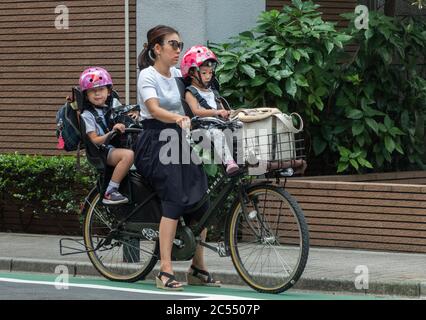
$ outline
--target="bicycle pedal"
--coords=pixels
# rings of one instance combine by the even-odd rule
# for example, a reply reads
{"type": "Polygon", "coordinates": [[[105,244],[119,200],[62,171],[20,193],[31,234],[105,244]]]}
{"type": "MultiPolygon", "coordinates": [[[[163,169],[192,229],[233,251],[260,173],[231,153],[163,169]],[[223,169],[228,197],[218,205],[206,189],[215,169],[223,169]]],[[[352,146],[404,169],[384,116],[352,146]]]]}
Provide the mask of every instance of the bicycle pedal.
{"type": "Polygon", "coordinates": [[[228,256],[225,244],[223,243],[225,242],[219,242],[217,246],[217,253],[218,253],[220,257],[226,257],[228,256]]]}

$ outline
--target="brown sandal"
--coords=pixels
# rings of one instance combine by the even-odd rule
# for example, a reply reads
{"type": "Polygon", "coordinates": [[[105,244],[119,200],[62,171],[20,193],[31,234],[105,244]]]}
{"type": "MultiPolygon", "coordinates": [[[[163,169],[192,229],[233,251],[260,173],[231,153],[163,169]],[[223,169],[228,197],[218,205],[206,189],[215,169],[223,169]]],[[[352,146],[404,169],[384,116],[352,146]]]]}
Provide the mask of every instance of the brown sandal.
{"type": "Polygon", "coordinates": [[[183,287],[180,282],[176,281],[176,277],[174,275],[164,272],[160,272],[156,278],[156,284],[157,288],[173,291],[179,291],[183,290],[183,287]],[[164,284],[162,280],[161,279],[162,276],[167,277],[168,279],[164,284]]]}
{"type": "Polygon", "coordinates": [[[221,285],[220,281],[217,281],[213,279],[210,273],[204,270],[202,270],[192,265],[191,268],[194,272],[188,272],[187,277],[187,281],[188,285],[205,286],[216,287],[220,287],[221,285]]]}

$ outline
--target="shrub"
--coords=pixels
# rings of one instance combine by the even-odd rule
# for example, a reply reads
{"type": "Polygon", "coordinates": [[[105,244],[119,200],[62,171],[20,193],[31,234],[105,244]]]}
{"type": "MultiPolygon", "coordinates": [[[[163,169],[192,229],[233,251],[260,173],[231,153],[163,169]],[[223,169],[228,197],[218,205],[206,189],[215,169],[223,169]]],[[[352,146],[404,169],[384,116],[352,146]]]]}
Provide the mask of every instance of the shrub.
{"type": "Polygon", "coordinates": [[[336,30],[334,23],[323,21],[317,5],[310,1],[292,0],[293,5],[284,7],[282,11],[273,10],[262,13],[259,18],[257,27],[251,31],[244,32],[234,38],[234,43],[216,44],[211,45],[222,64],[218,68],[219,80],[223,89],[222,94],[227,97],[235,108],[242,107],[277,107],[284,112],[293,111],[299,112],[307,120],[311,123],[318,123],[320,119],[319,114],[324,108],[324,99],[328,94],[333,84],[336,61],[340,59],[343,53],[343,45],[352,38],[336,30]]]}
{"type": "Polygon", "coordinates": [[[351,24],[346,32],[352,36],[359,49],[353,63],[342,66],[335,95],[335,105],[322,116],[321,127],[317,129],[314,141],[315,156],[319,156],[327,149],[328,157],[333,159],[332,163],[337,165],[337,172],[357,170],[361,171],[363,167],[381,171],[424,168],[424,150],[425,146],[424,117],[426,110],[426,80],[422,72],[422,67],[418,62],[425,61],[426,37],[426,26],[424,22],[410,19],[401,21],[376,12],[371,12],[369,30],[359,30],[351,24]]]}
{"type": "Polygon", "coordinates": [[[359,30],[353,25],[354,13],[343,16],[353,19],[347,30],[336,30],[334,24],[323,21],[317,5],[310,1],[293,0],[291,6],[285,6],[281,12],[274,10],[261,14],[256,28],[233,38],[234,42],[211,45],[222,64],[217,69],[223,95],[229,99],[234,108],[277,107],[284,112],[299,112],[305,121],[305,137],[309,163],[317,163],[311,174],[331,174],[337,172],[354,172],[402,170],[424,168],[425,154],[424,116],[426,111],[426,70],[419,63],[426,61],[426,22],[409,19],[399,20],[371,11],[369,30],[359,30]],[[343,46],[350,44],[359,48],[352,58],[342,51],[343,46]]]}
{"type": "Polygon", "coordinates": [[[32,208],[34,214],[50,213],[61,214],[75,214],[79,212],[81,203],[85,196],[93,186],[95,179],[95,174],[86,161],[82,161],[81,170],[76,170],[75,161],[75,157],[54,157],[34,156],[14,154],[0,155],[0,193],[17,200],[19,210],[23,211],[27,208],[32,208]]]}

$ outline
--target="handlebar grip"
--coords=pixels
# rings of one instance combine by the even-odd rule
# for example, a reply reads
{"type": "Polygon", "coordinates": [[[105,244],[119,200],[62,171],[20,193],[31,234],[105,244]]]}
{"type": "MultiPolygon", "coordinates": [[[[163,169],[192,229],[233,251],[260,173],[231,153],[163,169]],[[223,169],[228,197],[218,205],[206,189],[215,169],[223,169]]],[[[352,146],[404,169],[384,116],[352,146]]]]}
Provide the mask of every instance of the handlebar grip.
{"type": "Polygon", "coordinates": [[[108,135],[104,143],[104,145],[109,145],[112,139],[113,139],[117,136],[118,132],[116,130],[112,130],[111,132],[112,133],[108,135]]]}
{"type": "Polygon", "coordinates": [[[139,128],[126,128],[125,131],[125,133],[139,133],[143,131],[143,129],[139,128]]]}

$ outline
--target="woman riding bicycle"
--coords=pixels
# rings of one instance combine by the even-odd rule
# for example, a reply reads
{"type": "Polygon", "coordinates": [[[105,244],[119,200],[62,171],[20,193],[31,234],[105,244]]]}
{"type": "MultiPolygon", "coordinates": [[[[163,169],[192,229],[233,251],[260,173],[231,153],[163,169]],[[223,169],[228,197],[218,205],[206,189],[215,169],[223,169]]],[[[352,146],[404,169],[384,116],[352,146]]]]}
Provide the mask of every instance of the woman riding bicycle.
{"type": "MultiPolygon", "coordinates": [[[[207,191],[207,178],[201,165],[195,165],[194,163],[184,164],[180,161],[167,164],[162,160],[160,152],[169,141],[161,141],[160,135],[163,129],[174,130],[179,138],[179,149],[184,150],[183,145],[187,141],[182,138],[182,129],[188,128],[191,120],[186,116],[182,105],[180,92],[175,79],[181,76],[180,71],[174,67],[178,62],[183,46],[178,32],[171,27],[160,25],[148,31],[147,35],[148,41],[139,57],[139,67],[141,71],[138,81],[138,98],[141,105],[141,119],[145,130],[140,135],[135,154],[135,164],[139,173],[149,181],[161,200],[162,214],[159,231],[160,253],[160,272],[156,279],[157,287],[169,290],[182,290],[182,284],[175,279],[171,259],[171,254],[179,218],[183,217],[187,222],[193,222],[203,215],[208,208],[208,203],[192,214],[184,214],[189,210],[193,209],[207,191]]],[[[203,248],[198,246],[188,273],[188,284],[209,285],[220,285],[218,281],[213,280],[207,271],[203,256],[203,248]]],[[[202,234],[203,241],[206,236],[206,229],[202,234]]]]}

